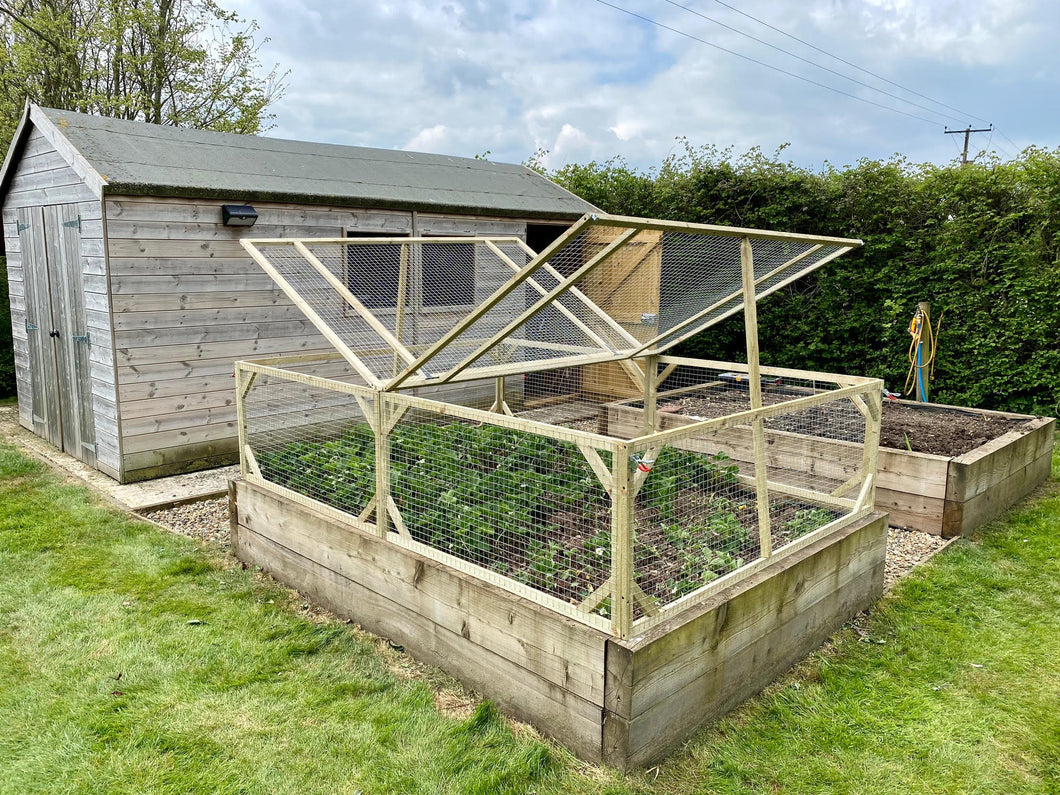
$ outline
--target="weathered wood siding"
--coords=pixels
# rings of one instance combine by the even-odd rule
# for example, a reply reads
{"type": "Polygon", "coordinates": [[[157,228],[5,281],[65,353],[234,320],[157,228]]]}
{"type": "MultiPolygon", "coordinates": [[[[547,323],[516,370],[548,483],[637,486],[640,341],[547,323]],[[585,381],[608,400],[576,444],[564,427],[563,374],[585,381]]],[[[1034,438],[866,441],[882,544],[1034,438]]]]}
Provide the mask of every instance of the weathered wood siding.
{"type": "Polygon", "coordinates": [[[245,253],[238,240],[243,237],[330,237],[367,232],[400,235],[525,235],[525,222],[402,212],[252,202],[260,217],[254,227],[225,227],[221,221],[221,201],[113,196],[106,198],[107,244],[109,255],[120,424],[123,446],[123,479],[129,481],[229,462],[236,457],[236,419],[232,373],[234,360],[332,351],[331,347],[263,271],[245,253]]]}
{"type": "Polygon", "coordinates": [[[114,364],[111,336],[101,203],[92,190],[66,159],[39,130],[33,129],[29,135],[3,204],[3,222],[12,315],[12,324],[20,422],[32,430],[32,406],[33,396],[26,322],[26,286],[18,224],[18,209],[70,204],[81,220],[80,252],[84,308],[91,341],[90,352],[91,386],[97,467],[116,477],[120,464],[114,364]]]}

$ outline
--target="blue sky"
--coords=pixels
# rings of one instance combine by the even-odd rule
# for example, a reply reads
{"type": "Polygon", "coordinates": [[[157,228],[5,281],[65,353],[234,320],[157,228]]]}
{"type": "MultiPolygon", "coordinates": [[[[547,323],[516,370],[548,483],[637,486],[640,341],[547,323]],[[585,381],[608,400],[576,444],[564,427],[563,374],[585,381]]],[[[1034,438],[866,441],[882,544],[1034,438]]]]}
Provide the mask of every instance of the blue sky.
{"type": "Polygon", "coordinates": [[[237,0],[224,4],[258,21],[268,41],[259,52],[263,62],[290,70],[288,94],[275,106],[275,137],[473,156],[489,151],[490,159],[520,163],[542,148],[549,166],[621,156],[637,167],[650,168],[681,147],[676,138],[742,153],[755,145],[770,153],[786,143],[784,157],[804,166],[839,165],[900,153],[915,162],[947,163],[958,156],[962,135],[943,135],[943,128],[996,125],[997,132],[973,135],[971,154],[989,148],[1005,159],[1028,145],[1060,147],[1060,2],[1038,0],[725,0],[730,5],[899,85],[946,104],[950,109],[856,70],[757,23],[714,0],[612,0],[608,2],[687,34],[683,36],[592,0],[439,0],[435,2],[327,2],[323,0],[237,0]],[[799,61],[703,18],[708,17],[925,107],[917,107],[799,61]],[[923,118],[912,118],[828,90],[728,54],[688,37],[695,37],[860,97],[923,118]]]}

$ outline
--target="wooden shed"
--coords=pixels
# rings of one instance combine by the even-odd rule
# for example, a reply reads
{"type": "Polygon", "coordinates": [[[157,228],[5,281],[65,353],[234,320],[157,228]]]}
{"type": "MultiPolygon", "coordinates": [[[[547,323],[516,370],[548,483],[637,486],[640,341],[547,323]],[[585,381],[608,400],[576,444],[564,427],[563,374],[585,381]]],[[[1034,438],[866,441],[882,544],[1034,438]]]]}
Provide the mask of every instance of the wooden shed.
{"type": "Polygon", "coordinates": [[[539,250],[592,206],[523,166],[411,152],[319,144],[166,127],[30,106],[19,125],[0,176],[20,423],[65,451],[124,483],[220,465],[238,460],[233,362],[240,359],[331,350],[327,342],[241,247],[240,237],[438,236],[517,235],[539,250]],[[244,221],[231,205],[251,206],[257,218],[252,226],[230,225],[244,221]]]}

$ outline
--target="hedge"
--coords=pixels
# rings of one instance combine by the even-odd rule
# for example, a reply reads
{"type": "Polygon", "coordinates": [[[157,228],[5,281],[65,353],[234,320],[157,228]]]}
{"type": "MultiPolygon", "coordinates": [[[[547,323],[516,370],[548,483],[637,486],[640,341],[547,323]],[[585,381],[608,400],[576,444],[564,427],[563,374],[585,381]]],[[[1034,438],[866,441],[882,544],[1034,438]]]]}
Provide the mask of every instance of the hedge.
{"type": "MultiPolygon", "coordinates": [[[[931,301],[935,318],[943,316],[932,401],[1023,412],[1057,414],[1060,401],[1060,152],[1029,148],[1016,160],[945,166],[915,165],[899,157],[886,162],[863,160],[856,165],[813,172],[755,150],[737,158],[711,147],[693,148],[685,144],[685,151],[649,173],[633,169],[620,159],[563,167],[547,176],[610,213],[861,238],[866,244],[762,302],[758,311],[763,363],[882,377],[893,391],[902,391],[908,369],[909,323],[919,301],[931,301]]],[[[684,343],[683,353],[735,361],[743,356],[742,318],[738,316],[684,343]]]]}

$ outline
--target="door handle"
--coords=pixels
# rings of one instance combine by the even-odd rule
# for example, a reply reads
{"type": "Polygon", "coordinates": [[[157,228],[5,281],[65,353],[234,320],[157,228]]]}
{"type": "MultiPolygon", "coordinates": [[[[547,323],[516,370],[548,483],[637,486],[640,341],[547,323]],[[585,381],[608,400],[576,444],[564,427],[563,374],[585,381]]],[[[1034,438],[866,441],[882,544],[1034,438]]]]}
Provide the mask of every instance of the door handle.
{"type": "Polygon", "coordinates": [[[49,332],[49,336],[53,338],[57,338],[61,335],[60,334],[58,330],[53,330],[49,332]]]}

